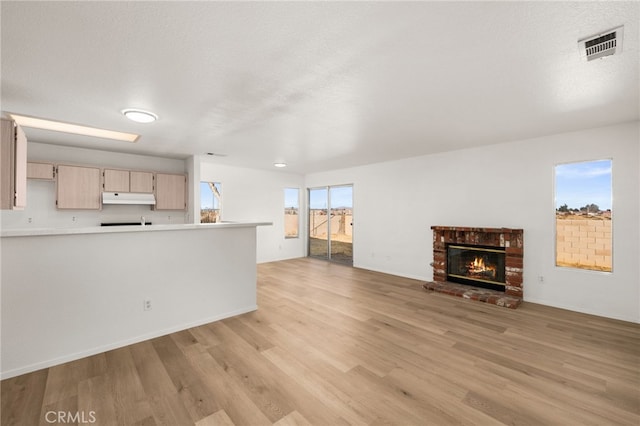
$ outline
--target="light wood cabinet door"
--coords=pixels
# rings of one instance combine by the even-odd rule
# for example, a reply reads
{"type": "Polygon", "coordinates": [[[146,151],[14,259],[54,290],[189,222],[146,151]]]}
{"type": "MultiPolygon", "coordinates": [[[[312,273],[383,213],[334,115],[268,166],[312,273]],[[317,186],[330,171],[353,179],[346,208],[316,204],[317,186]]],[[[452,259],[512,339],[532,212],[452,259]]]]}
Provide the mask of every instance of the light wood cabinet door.
{"type": "Polygon", "coordinates": [[[14,186],[15,192],[14,209],[23,209],[26,207],[27,195],[27,141],[26,136],[20,126],[16,126],[15,154],[14,173],[14,186]]]}
{"type": "Polygon", "coordinates": [[[156,173],[156,210],[186,210],[186,176],[183,175],[156,173]]]}
{"type": "Polygon", "coordinates": [[[20,126],[15,125],[15,121],[4,119],[1,120],[0,139],[0,209],[14,209],[18,210],[23,209],[26,205],[26,195],[27,185],[26,181],[27,157],[27,142],[26,137],[20,126]]]}
{"type": "Polygon", "coordinates": [[[101,188],[100,181],[101,174],[99,168],[63,165],[59,165],[57,172],[57,199],[56,204],[58,209],[82,209],[99,210],[101,205],[100,200],[101,188]]]}
{"type": "Polygon", "coordinates": [[[151,172],[146,172],[130,171],[130,192],[137,193],[154,193],[154,174],[151,172]]]}
{"type": "Polygon", "coordinates": [[[54,165],[51,163],[27,162],[27,179],[50,180],[51,182],[54,178],[54,165]]]}
{"type": "Polygon", "coordinates": [[[130,175],[129,171],[125,170],[104,169],[103,173],[104,181],[104,191],[109,192],[130,192],[130,175]]]}
{"type": "Polygon", "coordinates": [[[14,131],[13,122],[9,120],[1,119],[1,134],[0,157],[0,194],[1,198],[0,203],[0,208],[4,210],[13,208],[13,187],[12,183],[13,179],[12,174],[13,153],[14,131]]]}

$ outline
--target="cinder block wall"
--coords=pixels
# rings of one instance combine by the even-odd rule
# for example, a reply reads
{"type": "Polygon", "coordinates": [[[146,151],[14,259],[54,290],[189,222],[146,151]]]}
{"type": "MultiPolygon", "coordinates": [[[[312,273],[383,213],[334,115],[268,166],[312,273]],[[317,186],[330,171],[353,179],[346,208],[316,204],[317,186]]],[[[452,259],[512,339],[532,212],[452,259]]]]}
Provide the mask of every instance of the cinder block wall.
{"type": "Polygon", "coordinates": [[[610,271],[612,266],[612,220],[583,220],[556,219],[557,265],[562,266],[569,266],[595,268],[610,271]]]}

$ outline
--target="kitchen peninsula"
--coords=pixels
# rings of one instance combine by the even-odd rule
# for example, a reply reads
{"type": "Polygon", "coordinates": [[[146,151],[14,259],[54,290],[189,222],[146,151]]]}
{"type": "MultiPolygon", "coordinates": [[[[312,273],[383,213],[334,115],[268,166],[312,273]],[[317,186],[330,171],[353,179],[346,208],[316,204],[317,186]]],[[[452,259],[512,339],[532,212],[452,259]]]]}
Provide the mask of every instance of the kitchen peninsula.
{"type": "Polygon", "coordinates": [[[257,309],[256,300],[256,226],[272,225],[266,222],[134,226],[49,229],[14,229],[1,232],[2,326],[2,379],[102,352],[126,345],[257,309]]]}

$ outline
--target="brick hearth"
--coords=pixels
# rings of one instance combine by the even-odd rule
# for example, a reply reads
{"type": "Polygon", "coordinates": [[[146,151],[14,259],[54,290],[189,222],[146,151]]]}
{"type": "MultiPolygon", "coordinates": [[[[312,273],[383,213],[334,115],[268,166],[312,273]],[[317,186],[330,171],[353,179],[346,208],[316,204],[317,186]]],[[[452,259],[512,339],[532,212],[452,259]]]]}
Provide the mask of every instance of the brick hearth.
{"type": "Polygon", "coordinates": [[[450,295],[483,302],[496,305],[516,309],[521,303],[523,298],[508,296],[503,292],[487,289],[474,287],[467,285],[448,282],[428,282],[423,284],[423,288],[429,291],[433,291],[450,295]]]}
{"type": "Polygon", "coordinates": [[[477,300],[511,308],[516,308],[522,302],[523,288],[523,230],[506,228],[481,228],[432,226],[433,234],[433,282],[422,285],[425,289],[477,300]],[[483,289],[446,281],[447,271],[447,263],[446,248],[447,244],[463,244],[505,248],[506,284],[504,292],[483,289]]]}

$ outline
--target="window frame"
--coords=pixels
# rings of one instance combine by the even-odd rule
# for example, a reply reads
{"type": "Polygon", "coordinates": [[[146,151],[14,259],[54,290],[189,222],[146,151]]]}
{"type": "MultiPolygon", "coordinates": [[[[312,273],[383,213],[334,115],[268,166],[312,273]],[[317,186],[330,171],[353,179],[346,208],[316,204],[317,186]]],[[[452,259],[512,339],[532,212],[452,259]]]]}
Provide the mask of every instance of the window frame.
{"type": "Polygon", "coordinates": [[[300,238],[300,227],[301,223],[300,218],[300,195],[301,193],[300,188],[294,187],[286,187],[283,189],[284,201],[284,211],[283,218],[284,238],[287,239],[293,239],[300,238]],[[296,226],[296,231],[295,235],[289,235],[287,227],[287,216],[294,214],[287,213],[288,209],[296,209],[296,214],[295,214],[298,218],[296,226]],[[296,191],[296,206],[287,206],[287,202],[292,198],[289,198],[287,192],[289,191],[296,191]]]}
{"type": "Polygon", "coordinates": [[[200,181],[200,210],[199,223],[218,223],[222,222],[222,205],[223,207],[222,198],[222,183],[219,181],[200,181]],[[212,208],[213,211],[217,211],[214,222],[202,222],[202,215],[203,211],[202,206],[202,188],[203,184],[209,185],[213,185],[217,190],[219,196],[216,196],[214,191],[210,191],[213,195],[213,207],[215,207],[215,200],[218,199],[218,208],[212,208]]]}
{"type": "MultiPolygon", "coordinates": [[[[554,209],[554,241],[553,262],[555,268],[559,268],[567,270],[580,271],[588,273],[611,274],[614,272],[614,252],[613,248],[614,224],[614,198],[613,194],[614,182],[614,171],[613,158],[604,158],[570,161],[555,164],[553,170],[553,179],[554,187],[553,191],[554,201],[553,205],[554,209]],[[576,214],[576,210],[581,217],[584,217],[585,213],[580,213],[585,207],[595,204],[595,200],[587,201],[584,206],[568,206],[566,201],[561,205],[558,192],[558,173],[559,167],[573,165],[592,163],[600,163],[603,162],[608,162],[608,191],[610,207],[600,205],[597,214],[602,214],[604,221],[610,221],[609,230],[605,234],[609,233],[610,238],[593,236],[597,239],[592,244],[599,244],[604,243],[604,248],[602,253],[609,251],[610,260],[609,265],[573,265],[560,260],[559,234],[559,225],[558,220],[559,213],[562,213],[561,208],[567,205],[568,211],[573,213],[564,212],[565,214],[576,214]],[[605,210],[601,210],[604,206],[605,210]]],[[[582,233],[582,229],[578,228],[579,238],[583,238],[582,233]]],[[[592,231],[586,230],[587,234],[587,238],[591,238],[588,233],[592,231]]],[[[588,218],[590,214],[587,208],[586,215],[588,218]]],[[[577,203],[582,205],[585,201],[577,203]]],[[[587,221],[588,219],[578,219],[587,221]]],[[[565,228],[562,232],[566,232],[565,228]]]]}

